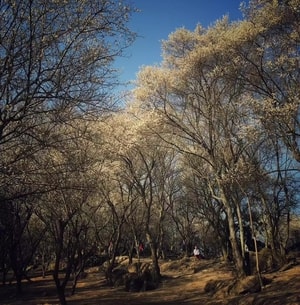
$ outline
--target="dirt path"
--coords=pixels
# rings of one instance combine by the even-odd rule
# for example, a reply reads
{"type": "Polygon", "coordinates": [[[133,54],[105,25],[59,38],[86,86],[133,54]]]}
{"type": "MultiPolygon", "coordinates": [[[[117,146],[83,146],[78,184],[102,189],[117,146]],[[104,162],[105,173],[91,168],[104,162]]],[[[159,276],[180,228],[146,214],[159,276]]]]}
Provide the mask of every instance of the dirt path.
{"type": "MultiPolygon", "coordinates": [[[[158,289],[150,291],[134,293],[126,292],[123,287],[110,288],[106,285],[103,273],[91,269],[86,278],[82,280],[78,283],[77,292],[74,296],[67,296],[68,305],[116,305],[120,304],[129,305],[138,305],[142,304],[147,305],[198,305],[202,304],[209,305],[218,304],[239,305],[300,305],[300,264],[288,269],[264,275],[271,282],[260,292],[237,296],[229,296],[224,293],[224,289],[213,295],[206,293],[204,288],[209,281],[223,281],[229,284],[233,281],[233,274],[230,267],[223,264],[209,261],[180,260],[182,261],[161,262],[162,281],[158,289]]],[[[24,283],[24,296],[20,299],[15,298],[13,287],[0,287],[0,305],[39,305],[58,304],[52,279],[49,277],[45,278],[35,277],[32,283],[24,283]]]]}

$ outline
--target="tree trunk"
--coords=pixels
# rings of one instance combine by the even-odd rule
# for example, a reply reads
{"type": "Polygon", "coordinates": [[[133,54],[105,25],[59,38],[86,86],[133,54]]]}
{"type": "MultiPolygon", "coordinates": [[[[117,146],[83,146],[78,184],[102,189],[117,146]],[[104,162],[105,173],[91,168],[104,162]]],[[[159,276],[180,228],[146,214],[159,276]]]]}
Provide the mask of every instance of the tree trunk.
{"type": "Polygon", "coordinates": [[[106,276],[107,284],[111,286],[113,285],[113,282],[112,273],[115,263],[116,256],[116,252],[120,242],[121,238],[121,233],[123,222],[120,222],[118,225],[116,237],[115,242],[113,246],[112,256],[106,271],[106,276]]]}
{"type": "Polygon", "coordinates": [[[83,273],[84,271],[84,264],[81,259],[79,263],[79,268],[78,265],[74,264],[73,274],[73,278],[71,291],[71,295],[74,295],[75,293],[76,288],[78,280],[83,273]]]}
{"type": "Polygon", "coordinates": [[[70,278],[72,266],[72,262],[68,262],[66,268],[64,276],[64,278],[60,279],[59,276],[59,268],[54,270],[53,275],[54,280],[56,287],[58,297],[61,305],[66,305],[67,303],[65,296],[65,294],[66,286],[70,278]]]}
{"type": "Polygon", "coordinates": [[[46,260],[46,256],[45,253],[42,253],[41,261],[42,273],[42,277],[45,278],[47,270],[49,266],[49,260],[46,260]]]}
{"type": "Polygon", "coordinates": [[[276,249],[275,242],[276,237],[275,239],[276,232],[275,234],[276,228],[274,223],[272,220],[272,216],[264,196],[261,196],[261,201],[263,205],[265,212],[264,216],[265,214],[266,227],[271,229],[269,230],[271,231],[266,231],[268,243],[268,246],[267,244],[265,245],[270,247],[272,252],[272,256],[278,261],[282,260],[276,249]]]}
{"type": "Polygon", "coordinates": [[[253,223],[252,215],[252,211],[250,202],[249,197],[247,197],[248,205],[249,218],[251,230],[253,240],[254,240],[255,251],[256,263],[256,269],[260,285],[261,289],[263,288],[263,284],[260,271],[259,264],[259,258],[257,245],[256,234],[253,223]]]}
{"type": "Polygon", "coordinates": [[[240,206],[237,202],[236,206],[236,210],[239,227],[240,237],[240,246],[243,259],[245,259],[245,235],[243,223],[242,215],[240,207],[240,206]]]}
{"type": "Polygon", "coordinates": [[[56,285],[58,297],[59,299],[60,305],[67,305],[67,302],[65,296],[65,288],[61,286],[59,285],[60,284],[56,285]]]}
{"type": "Polygon", "coordinates": [[[65,296],[65,289],[68,281],[70,277],[72,265],[74,263],[70,261],[70,258],[68,258],[67,266],[66,267],[64,279],[60,280],[59,276],[61,260],[62,260],[63,243],[64,239],[64,234],[66,223],[61,221],[62,220],[58,220],[57,223],[58,232],[56,248],[55,259],[55,264],[53,273],[53,277],[56,287],[58,297],[61,305],[65,305],[67,304],[65,296]]]}
{"type": "Polygon", "coordinates": [[[159,234],[159,240],[157,250],[157,257],[159,258],[166,259],[166,255],[165,250],[166,250],[164,244],[164,231],[162,227],[162,223],[161,225],[159,234]]]}
{"type": "Polygon", "coordinates": [[[2,285],[5,286],[6,284],[6,277],[8,272],[7,269],[3,263],[2,270],[3,270],[2,273],[2,285]]]}
{"type": "Polygon", "coordinates": [[[22,295],[23,291],[22,286],[22,274],[19,272],[18,271],[15,275],[16,279],[16,291],[17,295],[22,295]]]}
{"type": "Polygon", "coordinates": [[[146,237],[149,244],[151,252],[151,258],[153,265],[153,272],[152,277],[153,275],[153,281],[158,284],[161,278],[160,269],[158,261],[157,252],[157,247],[154,242],[152,237],[148,231],[146,234],[146,237]]]}
{"type": "Polygon", "coordinates": [[[62,283],[61,282],[59,278],[59,269],[55,269],[53,274],[53,278],[56,286],[57,295],[61,305],[65,305],[67,304],[65,296],[65,285],[62,283]]]}
{"type": "Polygon", "coordinates": [[[224,261],[228,261],[229,257],[228,244],[226,248],[226,245],[222,242],[221,242],[221,246],[222,256],[224,261]]]}
{"type": "Polygon", "coordinates": [[[132,264],[133,262],[133,257],[135,248],[135,244],[133,241],[130,246],[129,253],[129,264],[132,264]]]}
{"type": "Polygon", "coordinates": [[[237,239],[235,229],[234,215],[233,214],[232,209],[227,203],[225,207],[226,209],[227,214],[229,229],[229,237],[232,249],[232,254],[235,265],[238,279],[246,276],[244,268],[244,262],[237,239]]]}

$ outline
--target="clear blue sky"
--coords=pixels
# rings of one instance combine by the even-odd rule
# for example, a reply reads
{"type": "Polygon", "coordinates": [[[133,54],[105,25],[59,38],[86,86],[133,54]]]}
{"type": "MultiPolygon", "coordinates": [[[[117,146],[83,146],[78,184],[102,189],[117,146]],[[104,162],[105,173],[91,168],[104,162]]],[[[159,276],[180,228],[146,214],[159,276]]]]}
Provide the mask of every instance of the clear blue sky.
{"type": "Polygon", "coordinates": [[[117,59],[115,64],[116,68],[121,70],[120,81],[125,82],[135,80],[139,68],[145,65],[154,65],[161,62],[161,40],[167,40],[169,34],[173,32],[177,29],[183,27],[193,31],[198,23],[205,27],[212,25],[217,20],[221,18],[225,15],[229,15],[231,21],[242,19],[242,14],[239,9],[240,4],[243,0],[130,0],[134,6],[142,11],[134,14],[129,24],[130,29],[138,34],[138,37],[132,46],[125,52],[129,57],[117,59]]]}

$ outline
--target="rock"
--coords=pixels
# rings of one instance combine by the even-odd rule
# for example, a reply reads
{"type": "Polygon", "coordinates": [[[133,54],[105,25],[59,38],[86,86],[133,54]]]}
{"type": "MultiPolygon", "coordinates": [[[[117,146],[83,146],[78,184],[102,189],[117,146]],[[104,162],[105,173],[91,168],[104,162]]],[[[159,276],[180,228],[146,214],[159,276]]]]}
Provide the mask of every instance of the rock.
{"type": "Polygon", "coordinates": [[[112,284],[116,287],[121,286],[125,284],[125,280],[124,278],[127,273],[127,271],[125,269],[121,268],[114,268],[112,272],[112,284]]]}
{"type": "Polygon", "coordinates": [[[261,291],[261,287],[258,276],[250,276],[238,281],[237,282],[234,289],[235,290],[235,294],[241,294],[250,293],[248,292],[253,293],[261,291]]]}
{"type": "MultiPolygon", "coordinates": [[[[263,248],[262,250],[258,252],[259,268],[260,272],[269,272],[274,270],[274,268],[278,267],[279,263],[279,262],[276,261],[272,254],[272,252],[271,250],[267,248],[263,248]]],[[[256,272],[256,257],[255,252],[249,252],[250,258],[251,270],[252,272],[250,273],[255,274],[256,272]]]]}
{"type": "Polygon", "coordinates": [[[137,263],[133,263],[129,265],[128,265],[127,269],[128,273],[132,273],[137,274],[138,272],[138,265],[137,263]]]}
{"type": "Polygon", "coordinates": [[[125,290],[131,292],[138,292],[142,289],[143,285],[143,280],[137,275],[139,274],[133,273],[129,273],[125,275],[125,290]]]}
{"type": "Polygon", "coordinates": [[[261,283],[258,276],[259,275],[251,275],[253,276],[248,276],[242,279],[236,281],[229,289],[229,293],[235,295],[239,295],[249,293],[256,293],[261,291],[263,287],[261,286],[263,286],[270,282],[270,281],[263,277],[261,277],[261,283]]]}
{"type": "Polygon", "coordinates": [[[213,294],[222,289],[227,285],[227,283],[226,281],[218,280],[211,280],[207,282],[204,288],[204,291],[207,293],[213,294]]]}

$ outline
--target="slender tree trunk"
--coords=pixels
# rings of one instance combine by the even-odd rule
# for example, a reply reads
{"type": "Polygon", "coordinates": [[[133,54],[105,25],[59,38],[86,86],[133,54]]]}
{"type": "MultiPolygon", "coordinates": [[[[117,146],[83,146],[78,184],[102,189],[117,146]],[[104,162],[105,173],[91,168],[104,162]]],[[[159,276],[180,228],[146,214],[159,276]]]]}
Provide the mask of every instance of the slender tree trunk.
{"type": "MultiPolygon", "coordinates": [[[[228,246],[225,245],[223,241],[220,241],[221,245],[222,256],[224,261],[228,261],[229,255],[228,246]]],[[[228,242],[227,243],[228,245],[228,242]]]]}
{"type": "Polygon", "coordinates": [[[244,268],[244,261],[242,256],[241,253],[239,244],[237,240],[235,228],[235,224],[233,212],[231,207],[230,207],[227,203],[225,207],[226,209],[227,214],[229,229],[229,237],[232,249],[232,254],[235,265],[238,279],[246,276],[244,268]]]}
{"type": "Polygon", "coordinates": [[[76,288],[78,280],[83,273],[84,271],[84,264],[83,255],[80,253],[77,258],[77,263],[74,263],[73,270],[73,279],[71,291],[71,295],[74,295],[75,293],[76,288]]]}
{"type": "Polygon", "coordinates": [[[16,281],[16,287],[17,295],[22,295],[23,291],[22,286],[22,274],[19,272],[18,271],[16,275],[15,273],[16,281]]]}
{"type": "Polygon", "coordinates": [[[263,284],[260,271],[259,264],[259,260],[257,244],[256,235],[253,223],[252,215],[252,211],[250,202],[249,197],[247,197],[248,205],[249,218],[252,235],[252,237],[254,241],[255,252],[256,260],[256,269],[260,285],[261,289],[263,288],[263,284]]]}
{"type": "Polygon", "coordinates": [[[164,216],[164,212],[162,208],[160,214],[159,231],[158,242],[157,253],[157,257],[160,258],[165,259],[166,257],[164,242],[164,230],[163,226],[164,216]]]}
{"type": "Polygon", "coordinates": [[[60,284],[56,285],[58,297],[59,299],[60,305],[67,305],[67,302],[65,296],[65,288],[61,286],[59,285],[60,284]]]}
{"type": "Polygon", "coordinates": [[[146,232],[146,237],[150,247],[151,253],[151,258],[153,266],[153,274],[152,274],[154,282],[158,284],[161,278],[160,269],[158,261],[157,252],[157,246],[156,246],[150,233],[148,232],[146,232]]]}
{"type": "Polygon", "coordinates": [[[241,211],[240,206],[237,202],[236,207],[236,209],[238,221],[239,226],[240,238],[240,245],[243,259],[245,259],[245,236],[243,223],[241,211]]]}
{"type": "Polygon", "coordinates": [[[226,190],[222,188],[222,183],[219,183],[220,187],[221,195],[222,195],[221,200],[225,208],[226,213],[227,215],[229,234],[229,238],[231,246],[232,253],[233,259],[235,266],[237,277],[240,278],[246,277],[246,274],[244,266],[244,259],[241,252],[240,243],[239,243],[236,235],[235,222],[235,212],[229,201],[228,199],[227,201],[226,190]]]}
{"type": "Polygon", "coordinates": [[[264,196],[261,196],[261,201],[264,207],[265,213],[265,219],[267,223],[267,228],[270,228],[271,232],[267,232],[268,236],[268,244],[270,247],[272,252],[272,256],[278,261],[282,260],[276,249],[275,242],[275,234],[276,236],[275,229],[275,225],[271,217],[271,213],[269,210],[269,208],[265,199],[264,196]]]}
{"type": "Polygon", "coordinates": [[[60,220],[58,220],[56,226],[57,224],[57,229],[58,231],[55,258],[55,264],[53,273],[53,277],[56,287],[58,298],[60,302],[60,305],[66,305],[67,303],[65,296],[65,291],[66,285],[70,277],[71,272],[71,268],[72,264],[69,260],[66,268],[64,280],[60,280],[59,274],[60,270],[60,265],[62,257],[63,244],[64,238],[64,234],[66,223],[60,220]]]}
{"type": "Polygon", "coordinates": [[[67,263],[67,264],[63,279],[60,279],[59,274],[59,268],[54,270],[53,274],[53,278],[55,283],[58,297],[60,301],[60,305],[66,305],[67,303],[65,296],[66,286],[70,279],[72,268],[73,263],[72,260],[67,263]]]}
{"type": "Polygon", "coordinates": [[[124,222],[120,222],[117,229],[117,234],[113,247],[112,256],[106,271],[106,277],[108,285],[112,286],[113,284],[113,282],[112,273],[115,262],[116,256],[116,251],[119,245],[121,237],[121,231],[123,223],[124,222]]]}
{"type": "Polygon", "coordinates": [[[65,296],[65,288],[64,281],[62,284],[59,276],[59,267],[57,270],[56,267],[53,273],[53,277],[56,287],[57,295],[60,302],[60,305],[65,305],[67,304],[65,296]]]}
{"type": "Polygon", "coordinates": [[[133,260],[134,251],[135,247],[135,242],[133,242],[135,241],[131,242],[129,250],[129,264],[132,264],[133,260]]]}
{"type": "Polygon", "coordinates": [[[47,269],[48,269],[49,265],[49,260],[46,260],[46,254],[44,253],[42,253],[41,261],[42,273],[42,277],[45,278],[47,269]]]}
{"type": "Polygon", "coordinates": [[[8,271],[6,267],[5,268],[5,263],[3,263],[2,266],[2,285],[5,286],[6,284],[6,278],[8,271]]]}

